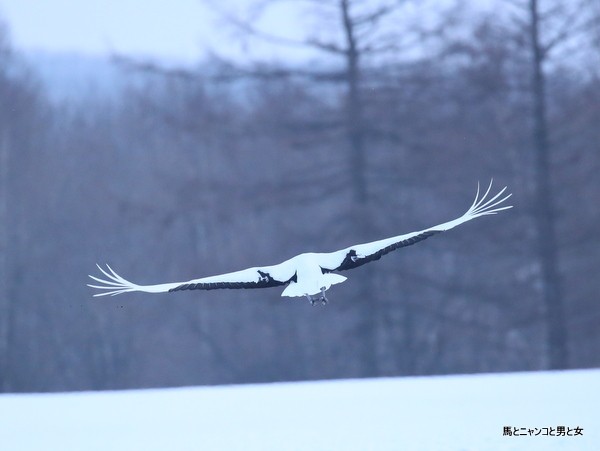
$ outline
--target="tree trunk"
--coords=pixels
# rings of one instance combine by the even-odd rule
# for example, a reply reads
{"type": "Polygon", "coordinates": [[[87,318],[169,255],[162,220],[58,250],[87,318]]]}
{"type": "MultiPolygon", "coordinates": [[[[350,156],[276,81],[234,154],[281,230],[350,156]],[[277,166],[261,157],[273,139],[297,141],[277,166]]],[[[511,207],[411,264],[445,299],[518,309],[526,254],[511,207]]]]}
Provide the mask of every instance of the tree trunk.
{"type": "Polygon", "coordinates": [[[546,313],[547,327],[548,365],[550,369],[559,369],[568,367],[568,356],[565,314],[558,263],[557,247],[555,226],[556,222],[553,204],[553,196],[550,176],[549,147],[547,120],[547,111],[545,95],[545,75],[543,69],[545,56],[540,44],[539,27],[540,19],[537,0],[530,0],[530,8],[532,60],[533,67],[532,86],[533,116],[533,136],[535,157],[534,161],[535,203],[535,224],[537,231],[537,252],[541,267],[542,294],[546,313]]]}
{"type": "Polygon", "coordinates": [[[8,358],[11,315],[10,310],[11,306],[9,297],[8,282],[8,221],[8,198],[9,194],[8,189],[8,174],[9,154],[8,134],[5,128],[0,128],[0,392],[4,392],[8,391],[8,378],[9,374],[8,367],[8,358]]]}
{"type": "MultiPolygon", "coordinates": [[[[353,211],[353,222],[360,238],[365,239],[370,236],[370,224],[368,213],[367,159],[365,145],[365,136],[364,109],[360,93],[360,76],[359,53],[357,46],[354,25],[350,16],[348,0],[340,0],[340,7],[344,32],[346,40],[346,63],[347,85],[346,124],[350,150],[350,182],[352,191],[353,211]]],[[[361,279],[358,291],[359,313],[359,325],[357,329],[357,333],[360,344],[361,375],[365,377],[377,376],[379,372],[377,345],[377,334],[379,327],[377,298],[374,294],[373,274],[370,267],[366,267],[362,270],[367,273],[361,279]]]]}

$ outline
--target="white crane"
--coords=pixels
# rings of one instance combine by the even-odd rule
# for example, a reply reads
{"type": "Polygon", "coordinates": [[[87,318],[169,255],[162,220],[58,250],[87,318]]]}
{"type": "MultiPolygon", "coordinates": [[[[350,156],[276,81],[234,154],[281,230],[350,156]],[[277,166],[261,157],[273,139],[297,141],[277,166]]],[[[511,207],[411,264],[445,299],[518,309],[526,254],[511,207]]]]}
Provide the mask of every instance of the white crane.
{"type": "Polygon", "coordinates": [[[137,285],[121,277],[107,264],[107,270],[97,265],[106,279],[99,278],[92,275],[88,276],[102,285],[87,284],[91,287],[104,291],[93,296],[116,295],[129,292],[161,293],[195,289],[206,290],[229,288],[264,288],[288,285],[283,291],[281,296],[296,297],[305,297],[314,305],[318,299],[324,304],[328,301],[324,293],[333,285],[344,282],[347,278],[335,272],[352,269],[379,259],[384,255],[399,248],[414,244],[438,233],[446,231],[478,217],[495,214],[513,206],[499,206],[513,194],[500,198],[507,188],[505,187],[492,198],[486,199],[492,187],[492,180],[484,195],[479,198],[480,190],[478,185],[476,197],[472,205],[461,217],[430,228],[369,243],[355,245],[337,251],[326,253],[302,253],[276,265],[249,268],[239,271],[181,282],[152,285],[137,285]]]}

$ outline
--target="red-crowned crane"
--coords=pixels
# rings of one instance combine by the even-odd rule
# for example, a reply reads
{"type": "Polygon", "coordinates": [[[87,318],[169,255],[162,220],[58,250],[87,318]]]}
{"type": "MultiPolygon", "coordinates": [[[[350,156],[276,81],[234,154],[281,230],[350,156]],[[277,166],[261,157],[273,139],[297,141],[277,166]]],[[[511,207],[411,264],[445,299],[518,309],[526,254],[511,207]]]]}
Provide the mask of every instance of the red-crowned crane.
{"type": "Polygon", "coordinates": [[[373,242],[351,246],[337,251],[326,253],[304,253],[293,257],[277,265],[254,267],[234,272],[180,282],[151,285],[137,285],[121,277],[108,265],[106,270],[97,265],[106,279],[89,276],[101,285],[88,284],[90,287],[104,291],[93,296],[116,295],[129,292],[161,293],[188,290],[207,290],[227,288],[261,288],[286,286],[281,296],[296,297],[306,297],[313,305],[318,299],[323,303],[328,302],[325,293],[331,286],[345,281],[346,277],[335,273],[355,268],[379,259],[384,255],[397,249],[414,244],[436,234],[446,231],[478,217],[495,214],[513,206],[499,206],[511,196],[511,193],[501,197],[506,187],[489,199],[487,198],[492,186],[492,181],[488,188],[480,199],[479,184],[474,202],[465,214],[454,220],[426,229],[373,242]]]}

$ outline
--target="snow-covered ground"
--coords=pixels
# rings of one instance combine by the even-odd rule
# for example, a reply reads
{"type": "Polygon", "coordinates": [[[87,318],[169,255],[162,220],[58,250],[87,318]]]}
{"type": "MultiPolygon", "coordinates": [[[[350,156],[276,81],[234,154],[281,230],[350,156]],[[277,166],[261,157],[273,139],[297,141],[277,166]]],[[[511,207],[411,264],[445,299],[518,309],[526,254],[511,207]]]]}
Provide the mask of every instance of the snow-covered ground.
{"type": "Polygon", "coordinates": [[[600,369],[557,372],[375,379],[128,391],[55,394],[0,395],[0,449],[13,451],[26,450],[245,450],[361,450],[474,450],[600,450],[600,369]],[[556,433],[557,426],[565,426],[565,433],[575,434],[575,427],[583,428],[580,436],[553,436],[545,434],[556,433]],[[505,426],[516,428],[520,436],[503,436],[505,426]]]}

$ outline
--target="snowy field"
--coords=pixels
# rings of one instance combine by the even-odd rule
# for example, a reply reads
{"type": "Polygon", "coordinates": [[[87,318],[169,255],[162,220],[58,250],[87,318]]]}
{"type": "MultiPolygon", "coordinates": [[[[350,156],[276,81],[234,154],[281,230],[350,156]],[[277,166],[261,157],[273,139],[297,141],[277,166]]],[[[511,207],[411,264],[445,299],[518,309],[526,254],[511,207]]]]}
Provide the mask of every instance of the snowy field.
{"type": "Polygon", "coordinates": [[[561,372],[375,379],[130,391],[60,394],[0,395],[0,449],[12,451],[27,450],[146,450],[324,450],[428,450],[486,451],[494,450],[600,450],[600,369],[561,372]],[[565,426],[565,434],[576,434],[576,427],[583,428],[578,436],[554,436],[558,426],[565,426]],[[503,436],[505,426],[517,429],[518,436],[503,436]]]}

